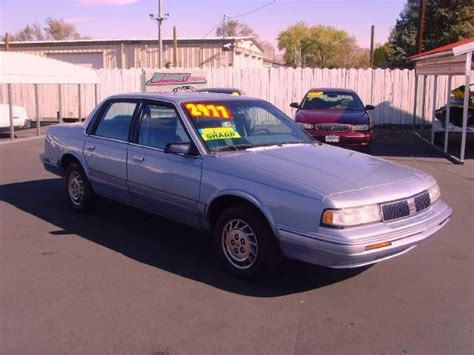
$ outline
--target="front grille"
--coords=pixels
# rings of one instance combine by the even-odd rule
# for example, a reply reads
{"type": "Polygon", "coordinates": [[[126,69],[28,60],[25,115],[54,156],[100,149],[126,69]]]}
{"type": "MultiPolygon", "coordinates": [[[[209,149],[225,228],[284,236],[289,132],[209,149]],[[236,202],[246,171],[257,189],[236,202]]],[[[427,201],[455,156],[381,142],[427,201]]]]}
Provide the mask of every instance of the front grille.
{"type": "Polygon", "coordinates": [[[335,132],[343,132],[348,131],[352,128],[350,124],[330,123],[320,123],[314,125],[315,129],[319,130],[335,132]]]}
{"type": "Polygon", "coordinates": [[[405,199],[404,201],[401,201],[387,204],[383,205],[382,206],[383,217],[384,221],[388,221],[397,219],[409,216],[410,212],[409,208],[408,203],[405,199]]]}
{"type": "Polygon", "coordinates": [[[390,221],[410,216],[426,209],[430,206],[430,201],[429,192],[424,192],[403,200],[387,203],[381,205],[383,216],[383,221],[390,221]]]}
{"type": "Polygon", "coordinates": [[[416,211],[419,212],[429,207],[430,205],[430,197],[428,192],[424,192],[424,193],[418,195],[413,199],[415,199],[416,211]]]}

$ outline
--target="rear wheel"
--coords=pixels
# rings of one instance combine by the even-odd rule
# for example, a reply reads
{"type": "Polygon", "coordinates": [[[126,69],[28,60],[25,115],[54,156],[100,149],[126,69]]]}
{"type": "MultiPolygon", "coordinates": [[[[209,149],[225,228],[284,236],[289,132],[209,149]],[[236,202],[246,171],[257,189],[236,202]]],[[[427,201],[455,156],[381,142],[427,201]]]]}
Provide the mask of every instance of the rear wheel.
{"type": "Polygon", "coordinates": [[[231,272],[238,277],[248,279],[254,278],[266,274],[274,272],[280,264],[282,258],[278,243],[275,238],[271,229],[264,217],[252,208],[234,207],[226,209],[217,219],[214,236],[217,248],[222,260],[227,268],[231,272]]]}
{"type": "Polygon", "coordinates": [[[88,179],[82,167],[79,163],[74,162],[69,164],[66,170],[65,181],[66,195],[69,205],[75,210],[79,212],[84,212],[90,210],[94,201],[94,197],[95,197],[88,179]]]}

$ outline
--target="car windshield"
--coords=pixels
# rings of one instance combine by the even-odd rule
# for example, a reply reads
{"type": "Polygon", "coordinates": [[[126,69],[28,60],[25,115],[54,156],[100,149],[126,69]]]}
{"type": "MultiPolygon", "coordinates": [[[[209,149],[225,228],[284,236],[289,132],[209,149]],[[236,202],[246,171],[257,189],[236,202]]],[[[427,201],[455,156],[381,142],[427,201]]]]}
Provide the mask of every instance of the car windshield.
{"type": "Polygon", "coordinates": [[[355,93],[346,92],[326,91],[309,91],[303,101],[301,108],[304,109],[335,110],[362,111],[364,110],[363,104],[359,98],[355,93]]]}
{"type": "Polygon", "coordinates": [[[210,151],[228,150],[235,150],[251,148],[262,146],[279,145],[294,143],[313,143],[312,138],[287,116],[272,105],[264,101],[258,100],[215,100],[211,101],[196,101],[183,103],[182,106],[197,132],[210,151]]]}

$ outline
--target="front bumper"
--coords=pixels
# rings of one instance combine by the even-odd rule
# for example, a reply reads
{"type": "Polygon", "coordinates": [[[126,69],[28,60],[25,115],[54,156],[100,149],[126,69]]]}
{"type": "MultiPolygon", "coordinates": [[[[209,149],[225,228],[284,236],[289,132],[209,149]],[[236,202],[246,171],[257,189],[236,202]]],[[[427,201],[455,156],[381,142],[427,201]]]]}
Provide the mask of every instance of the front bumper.
{"type": "Polygon", "coordinates": [[[307,234],[290,230],[283,228],[279,228],[280,243],[283,253],[289,258],[333,268],[353,268],[376,263],[402,254],[412,249],[446,225],[451,217],[452,209],[445,202],[438,200],[426,211],[405,219],[389,223],[379,223],[371,225],[338,230],[323,228],[319,228],[318,234],[307,234]],[[392,245],[376,249],[366,250],[367,246],[386,241],[392,245]],[[361,238],[356,238],[359,232],[361,238]]]}
{"type": "Polygon", "coordinates": [[[324,143],[334,144],[339,146],[348,147],[353,147],[355,148],[360,147],[364,147],[368,146],[372,139],[372,131],[353,131],[337,132],[316,130],[312,129],[313,130],[306,130],[311,136],[320,141],[324,143]],[[326,136],[339,136],[339,142],[326,142],[326,136]]]}

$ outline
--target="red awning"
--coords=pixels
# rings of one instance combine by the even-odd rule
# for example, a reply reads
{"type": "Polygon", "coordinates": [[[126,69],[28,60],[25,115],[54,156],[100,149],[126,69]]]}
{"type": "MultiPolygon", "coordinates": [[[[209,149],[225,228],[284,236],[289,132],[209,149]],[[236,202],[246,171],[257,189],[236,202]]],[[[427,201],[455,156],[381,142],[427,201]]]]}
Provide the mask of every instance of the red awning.
{"type": "Polygon", "coordinates": [[[427,51],[423,52],[419,54],[408,57],[409,60],[415,60],[425,56],[432,55],[438,53],[446,52],[458,47],[471,43],[474,43],[474,37],[472,37],[459,41],[455,42],[427,51]]]}

